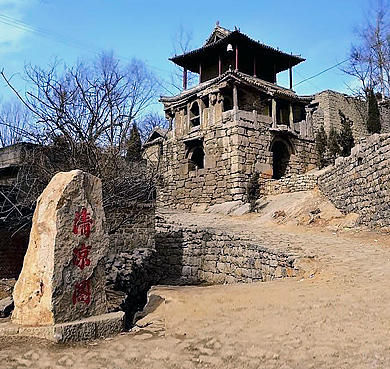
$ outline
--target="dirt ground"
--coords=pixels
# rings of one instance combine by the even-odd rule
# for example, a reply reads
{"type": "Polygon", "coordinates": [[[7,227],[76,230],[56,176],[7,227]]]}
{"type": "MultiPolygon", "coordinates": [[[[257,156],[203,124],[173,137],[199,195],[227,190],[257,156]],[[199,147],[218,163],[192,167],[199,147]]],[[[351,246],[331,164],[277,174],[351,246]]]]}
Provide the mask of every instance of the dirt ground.
{"type": "MultiPolygon", "coordinates": [[[[58,345],[35,339],[0,338],[0,368],[149,368],[355,368],[390,368],[390,234],[363,230],[349,227],[352,217],[346,218],[329,210],[327,218],[324,204],[314,196],[312,204],[304,209],[284,206],[285,215],[273,219],[266,213],[252,214],[234,218],[216,214],[200,214],[187,217],[176,213],[176,219],[211,225],[269,240],[270,245],[281,245],[302,255],[300,263],[303,273],[300,277],[248,284],[222,285],[197,287],[159,286],[153,287],[149,294],[154,304],[133,330],[115,337],[90,342],[58,345]],[[309,215],[312,207],[323,206],[319,219],[309,215]]],[[[302,198],[305,204],[309,204],[308,198],[302,198]]],[[[274,214],[276,207],[270,210],[274,214]]]]}

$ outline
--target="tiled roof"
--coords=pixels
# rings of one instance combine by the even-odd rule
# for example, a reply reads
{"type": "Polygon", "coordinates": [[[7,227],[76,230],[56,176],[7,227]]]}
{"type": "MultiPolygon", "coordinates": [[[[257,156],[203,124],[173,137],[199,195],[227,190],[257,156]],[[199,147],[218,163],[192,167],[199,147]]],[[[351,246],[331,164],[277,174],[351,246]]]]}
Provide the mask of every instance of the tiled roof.
{"type": "Polygon", "coordinates": [[[160,137],[156,137],[152,139],[153,136],[158,136],[163,137],[167,134],[168,130],[157,126],[158,127],[154,127],[154,128],[149,135],[145,142],[145,144],[151,141],[153,141],[160,137]]]}
{"type": "Polygon", "coordinates": [[[226,80],[236,80],[251,86],[266,93],[270,95],[274,95],[288,98],[298,100],[299,98],[297,94],[294,91],[263,80],[259,78],[251,76],[241,72],[233,70],[229,70],[220,76],[214,78],[200,84],[190,89],[184,91],[178,95],[170,97],[161,97],[160,101],[164,103],[173,103],[181,101],[185,99],[190,96],[202,91],[210,87],[226,80]]]}
{"type": "Polygon", "coordinates": [[[263,90],[267,90],[265,91],[271,94],[275,93],[293,98],[297,98],[297,96],[295,92],[289,89],[282,87],[270,82],[263,80],[259,78],[248,75],[238,71],[232,71],[233,74],[239,76],[240,78],[253,86],[257,87],[263,90]]]}
{"type": "Polygon", "coordinates": [[[295,61],[295,64],[297,64],[304,60],[306,60],[299,55],[294,55],[283,52],[278,49],[262,43],[258,41],[254,40],[245,34],[240,32],[239,30],[230,31],[225,29],[219,26],[218,29],[216,28],[209,37],[205,45],[199,48],[177,56],[170,58],[173,62],[175,62],[180,59],[190,56],[194,56],[201,53],[205,50],[214,48],[225,42],[228,39],[236,37],[240,37],[252,43],[259,48],[260,48],[272,51],[274,53],[284,57],[287,57],[295,61]],[[215,42],[210,43],[209,41],[213,38],[211,37],[217,32],[220,34],[226,34],[226,36],[222,38],[215,42]],[[225,30],[230,33],[220,31],[225,30]]]}
{"type": "Polygon", "coordinates": [[[223,38],[227,36],[231,33],[231,31],[227,29],[220,26],[219,23],[218,21],[213,31],[207,39],[204,45],[205,46],[214,43],[212,40],[214,36],[217,36],[219,38],[223,38]]]}

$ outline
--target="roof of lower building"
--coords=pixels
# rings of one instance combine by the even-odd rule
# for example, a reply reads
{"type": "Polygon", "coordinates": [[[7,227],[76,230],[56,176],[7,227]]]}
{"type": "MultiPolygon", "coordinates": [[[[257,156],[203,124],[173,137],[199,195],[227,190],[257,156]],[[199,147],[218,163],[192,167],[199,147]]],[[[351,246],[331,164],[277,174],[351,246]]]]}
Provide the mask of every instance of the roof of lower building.
{"type": "Polygon", "coordinates": [[[174,96],[161,97],[160,101],[164,103],[167,106],[183,102],[190,96],[201,92],[226,81],[227,82],[238,82],[250,86],[271,96],[285,98],[289,100],[311,100],[311,97],[307,98],[300,98],[294,91],[263,80],[259,78],[251,76],[241,72],[233,70],[229,70],[219,76],[202,83],[192,88],[185,90],[178,95],[174,96]]]}
{"type": "Polygon", "coordinates": [[[168,129],[163,128],[156,126],[158,127],[154,127],[154,128],[151,132],[143,145],[144,148],[151,145],[152,144],[157,142],[160,138],[164,138],[166,135],[168,131],[168,129]]]}

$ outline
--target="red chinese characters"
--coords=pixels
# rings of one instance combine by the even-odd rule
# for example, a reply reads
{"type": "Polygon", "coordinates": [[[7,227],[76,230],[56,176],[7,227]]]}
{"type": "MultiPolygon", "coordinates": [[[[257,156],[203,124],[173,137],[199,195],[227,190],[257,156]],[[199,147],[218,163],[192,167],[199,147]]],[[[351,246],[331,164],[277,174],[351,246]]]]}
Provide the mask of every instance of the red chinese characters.
{"type": "MultiPolygon", "coordinates": [[[[85,207],[84,206],[81,211],[75,212],[75,217],[73,223],[73,233],[77,235],[81,236],[85,239],[89,238],[91,231],[91,225],[93,224],[93,220],[85,207]]],[[[91,302],[91,284],[89,278],[75,283],[72,298],[73,306],[80,302],[88,306],[91,302]]],[[[73,265],[81,270],[82,270],[91,265],[90,255],[89,254],[92,248],[91,244],[87,246],[84,242],[79,244],[79,246],[73,249],[73,265]]]]}
{"type": "Polygon", "coordinates": [[[85,280],[78,283],[75,283],[74,288],[74,290],[72,298],[73,305],[74,305],[79,302],[81,302],[87,305],[89,305],[91,301],[91,295],[90,280],[85,280]]]}
{"type": "Polygon", "coordinates": [[[83,242],[79,247],[74,249],[73,252],[74,253],[73,258],[73,265],[77,266],[82,270],[87,266],[89,266],[91,262],[88,256],[91,246],[89,245],[86,246],[83,242]]]}
{"type": "Polygon", "coordinates": [[[88,213],[86,208],[83,207],[81,211],[75,213],[75,217],[73,225],[73,233],[76,234],[83,235],[87,238],[90,236],[91,228],[93,221],[90,216],[90,213],[88,213]]]}

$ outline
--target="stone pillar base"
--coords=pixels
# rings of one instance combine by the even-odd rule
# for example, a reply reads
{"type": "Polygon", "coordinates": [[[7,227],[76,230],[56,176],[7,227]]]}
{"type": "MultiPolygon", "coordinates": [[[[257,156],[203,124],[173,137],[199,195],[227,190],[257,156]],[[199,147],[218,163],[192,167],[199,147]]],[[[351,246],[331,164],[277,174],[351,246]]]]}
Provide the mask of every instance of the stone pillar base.
{"type": "Polygon", "coordinates": [[[42,338],[56,342],[66,342],[87,340],[91,340],[103,337],[113,336],[124,330],[124,319],[125,313],[121,311],[91,317],[70,322],[48,326],[41,326],[35,327],[18,325],[11,322],[0,324],[0,336],[9,336],[32,337],[42,338]]]}

